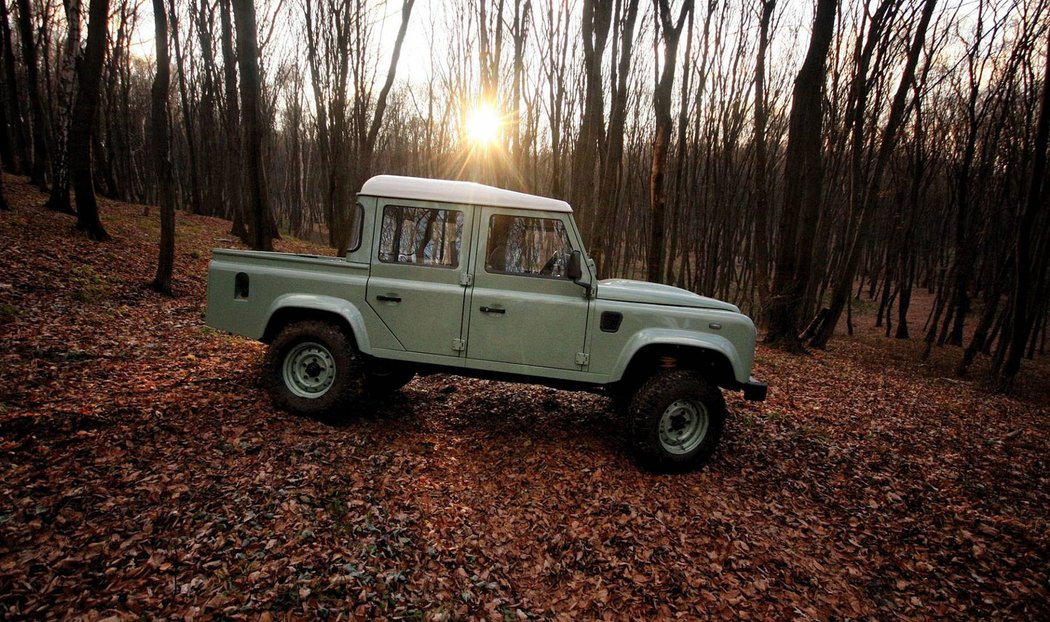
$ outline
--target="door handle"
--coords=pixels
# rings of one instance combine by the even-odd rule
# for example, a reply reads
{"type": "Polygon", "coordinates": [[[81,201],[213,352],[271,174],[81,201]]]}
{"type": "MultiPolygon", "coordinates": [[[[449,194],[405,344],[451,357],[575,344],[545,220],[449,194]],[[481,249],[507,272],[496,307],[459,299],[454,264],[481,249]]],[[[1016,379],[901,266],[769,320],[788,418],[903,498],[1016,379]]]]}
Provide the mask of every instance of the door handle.
{"type": "Polygon", "coordinates": [[[392,295],[377,295],[376,300],[383,302],[387,302],[400,303],[402,300],[400,296],[392,295]]]}
{"type": "Polygon", "coordinates": [[[502,308],[497,308],[485,306],[480,307],[480,311],[484,313],[501,314],[505,314],[506,310],[502,308]]]}

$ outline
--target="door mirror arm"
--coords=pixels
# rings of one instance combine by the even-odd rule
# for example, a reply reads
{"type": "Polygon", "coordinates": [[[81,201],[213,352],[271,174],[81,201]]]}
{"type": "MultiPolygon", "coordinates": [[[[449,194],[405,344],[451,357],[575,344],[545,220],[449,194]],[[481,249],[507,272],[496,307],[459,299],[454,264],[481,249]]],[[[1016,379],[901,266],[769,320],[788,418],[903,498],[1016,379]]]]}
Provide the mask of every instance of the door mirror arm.
{"type": "Polygon", "coordinates": [[[572,279],[574,283],[586,289],[588,298],[591,295],[592,285],[589,274],[584,279],[583,260],[583,256],[581,250],[573,250],[570,257],[567,272],[567,276],[572,279]]]}

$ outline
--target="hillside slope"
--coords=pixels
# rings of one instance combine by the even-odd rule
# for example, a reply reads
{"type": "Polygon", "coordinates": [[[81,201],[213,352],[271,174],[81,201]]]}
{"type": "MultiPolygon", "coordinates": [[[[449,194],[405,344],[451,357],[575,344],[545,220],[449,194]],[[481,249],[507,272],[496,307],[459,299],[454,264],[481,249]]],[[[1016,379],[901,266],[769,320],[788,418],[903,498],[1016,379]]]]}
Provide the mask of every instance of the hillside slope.
{"type": "MultiPolygon", "coordinates": [[[[158,231],[156,209],[102,201],[103,220],[117,241],[98,245],[73,232],[71,219],[40,208],[46,197],[9,175],[4,182],[13,211],[0,213],[0,618],[197,616],[262,619],[322,616],[413,619],[628,618],[1050,618],[1047,575],[1050,570],[1050,409],[1045,400],[1046,360],[1026,365],[1020,398],[990,395],[974,384],[946,377],[949,362],[916,363],[915,346],[872,336],[836,340],[829,351],[798,358],[760,349],[755,375],[771,384],[770,401],[755,406],[729,394],[730,418],[722,447],[706,470],[682,476],[655,476],[639,471],[629,457],[622,425],[606,400],[594,395],[442,376],[419,377],[395,398],[332,426],[274,410],[257,376],[264,346],[209,330],[202,322],[209,248],[232,245],[225,221],[178,214],[175,299],[159,296],[145,287],[153,275],[158,231]]],[[[279,250],[325,252],[302,242],[281,241],[279,250]]]]}

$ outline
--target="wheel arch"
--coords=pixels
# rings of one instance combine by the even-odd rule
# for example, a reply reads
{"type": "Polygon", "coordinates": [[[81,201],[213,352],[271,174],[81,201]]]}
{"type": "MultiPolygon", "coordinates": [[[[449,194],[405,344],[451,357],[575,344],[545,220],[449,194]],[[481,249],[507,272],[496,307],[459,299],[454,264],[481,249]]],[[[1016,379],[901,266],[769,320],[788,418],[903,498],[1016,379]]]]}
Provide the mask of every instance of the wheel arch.
{"type": "Polygon", "coordinates": [[[369,354],[371,349],[363,317],[359,310],[349,301],[333,297],[312,295],[293,295],[280,296],[271,306],[266,327],[260,340],[264,343],[270,344],[284,326],[294,322],[309,320],[319,320],[337,324],[346,330],[355,348],[365,354],[369,354]]]}
{"type": "Polygon", "coordinates": [[[627,349],[615,375],[618,383],[623,384],[640,383],[656,369],[696,369],[715,384],[722,387],[733,387],[738,381],[737,367],[732,344],[722,343],[715,339],[708,340],[700,339],[692,335],[662,335],[662,336],[637,337],[634,347],[627,349]]]}

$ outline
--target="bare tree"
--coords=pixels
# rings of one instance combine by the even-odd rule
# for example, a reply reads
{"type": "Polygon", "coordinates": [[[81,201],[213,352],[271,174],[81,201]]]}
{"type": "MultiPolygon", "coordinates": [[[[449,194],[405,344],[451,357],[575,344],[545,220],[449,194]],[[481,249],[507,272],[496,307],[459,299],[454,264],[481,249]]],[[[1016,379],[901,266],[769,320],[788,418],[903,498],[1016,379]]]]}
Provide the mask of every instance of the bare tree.
{"type": "Polygon", "coordinates": [[[261,81],[258,60],[258,47],[254,0],[232,0],[236,25],[237,55],[240,72],[240,83],[242,142],[245,165],[245,211],[249,243],[255,250],[272,250],[272,241],[276,233],[271,210],[269,192],[264,172],[263,147],[267,125],[262,117],[262,102],[261,81]]]}
{"type": "Polygon", "coordinates": [[[608,139],[602,168],[598,202],[599,208],[593,218],[593,233],[590,248],[600,275],[606,258],[612,254],[613,249],[607,248],[609,223],[618,202],[618,194],[621,186],[624,151],[624,135],[627,111],[628,85],[632,63],[635,28],[638,12],[639,0],[627,0],[626,6],[617,11],[617,29],[613,54],[616,64],[612,66],[608,139]]]}
{"type": "Polygon", "coordinates": [[[232,213],[232,233],[248,243],[248,233],[245,223],[245,203],[243,195],[243,168],[237,164],[241,162],[240,107],[238,99],[238,73],[230,4],[232,0],[219,0],[221,31],[221,45],[223,61],[224,91],[225,169],[225,194],[232,213]]]}
{"type": "Polygon", "coordinates": [[[16,68],[16,60],[12,38],[7,3],[0,0],[0,53],[3,57],[3,84],[4,98],[0,103],[3,107],[5,124],[4,131],[5,140],[9,141],[11,153],[9,158],[3,162],[13,173],[26,173],[30,164],[29,141],[20,96],[19,77],[16,68]]]}
{"type": "MultiPolygon", "coordinates": [[[[769,341],[800,349],[800,320],[815,317],[801,337],[817,347],[827,344],[842,314],[851,332],[853,298],[879,299],[875,324],[901,339],[916,331],[912,294],[936,296],[923,330],[931,347],[960,344],[972,309],[980,311],[958,368],[962,374],[982,355],[999,375],[1045,347],[1050,311],[1045,169],[1037,162],[1049,0],[979,0],[971,5],[897,0],[819,0],[808,50],[785,43],[810,18],[772,0],[735,4],[708,0],[695,21],[691,2],[620,0],[455,0],[439,10],[405,0],[378,4],[359,0],[258,3],[228,0],[166,1],[170,98],[157,96],[161,70],[132,53],[142,3],[122,0],[113,3],[94,122],[77,124],[87,97],[68,97],[77,0],[15,0],[18,33],[0,18],[0,125],[0,160],[8,172],[30,173],[34,153],[49,155],[43,174],[61,198],[62,128],[89,130],[78,164],[103,196],[170,205],[233,219],[232,230],[257,247],[280,226],[343,250],[349,241],[352,194],[373,171],[471,178],[572,199],[589,249],[603,276],[650,277],[726,299],[769,320],[769,341]],[[471,169],[473,149],[461,132],[465,111],[481,95],[504,113],[501,145],[485,152],[493,163],[471,169]],[[405,78],[399,66],[419,12],[426,11],[429,79],[405,78]],[[270,46],[275,31],[299,29],[304,37],[270,46]],[[33,106],[28,59],[34,59],[39,110],[33,106]],[[167,178],[156,157],[166,151],[171,167],[167,178]],[[259,22],[247,26],[246,8],[255,6],[259,22]],[[44,149],[31,148],[44,135],[44,149]]],[[[86,56],[76,78],[92,73],[86,56]]],[[[158,267],[168,255],[166,235],[158,267]]]]}
{"type": "Polygon", "coordinates": [[[784,167],[784,200],[779,222],[775,272],[768,311],[767,343],[782,345],[786,349],[794,351],[803,349],[799,338],[799,311],[810,280],[813,240],[822,193],[822,169],[821,144],[823,121],[823,103],[821,93],[826,74],[827,55],[833,35],[838,0],[818,0],[810,42],[806,57],[795,81],[784,167]]]}
{"type": "MultiPolygon", "coordinates": [[[[376,99],[370,123],[368,125],[367,133],[359,138],[357,153],[357,173],[350,187],[357,189],[371,174],[375,148],[387,106],[387,102],[396,74],[401,52],[415,0],[404,0],[401,13],[401,20],[384,83],[376,99]]],[[[340,236],[337,247],[340,255],[345,255],[349,242],[349,230],[345,230],[340,236]]]]}
{"type": "Polygon", "coordinates": [[[50,197],[46,205],[51,210],[70,214],[74,213],[69,200],[70,181],[69,172],[68,135],[74,93],[76,68],[80,45],[81,25],[80,19],[81,7],[80,0],[65,0],[64,4],[67,27],[67,35],[64,45],[58,85],[59,111],[55,122],[51,163],[52,173],[52,181],[50,197]]]}
{"type": "Polygon", "coordinates": [[[161,225],[157,272],[151,286],[161,293],[171,295],[175,245],[175,215],[172,167],[170,157],[169,122],[170,63],[168,49],[168,24],[164,0],[153,0],[155,30],[156,72],[151,91],[151,125],[154,172],[157,178],[161,225]]]}
{"type": "Polygon", "coordinates": [[[1037,119],[1027,200],[1019,217],[1014,245],[1014,260],[1011,329],[1008,336],[1009,346],[999,373],[1004,388],[1010,388],[1020,368],[1021,361],[1041,305],[1045,308],[1045,300],[1040,300],[1045,293],[1047,242],[1045,236],[1040,240],[1037,236],[1036,222],[1039,216],[1047,211],[1048,194],[1046,185],[1048,150],[1050,143],[1050,36],[1048,36],[1039,110],[1037,119]],[[1033,270],[1033,266],[1040,266],[1039,270],[1033,270]]]}
{"type": "Polygon", "coordinates": [[[653,141],[653,152],[649,185],[651,217],[650,234],[647,265],[649,281],[660,283],[663,279],[664,256],[665,216],[667,199],[664,178],[672,127],[671,107],[678,46],[684,26],[693,9],[693,0],[685,0],[676,21],[672,16],[668,0],[655,0],[664,52],[663,66],[659,70],[653,98],[656,124],[653,141]]]}
{"type": "Polygon", "coordinates": [[[79,68],[77,94],[72,113],[69,141],[70,173],[75,193],[77,209],[77,228],[86,232],[89,238],[98,241],[108,241],[110,237],[99,220],[98,207],[94,191],[91,150],[93,133],[98,105],[102,69],[106,46],[109,0],[90,0],[88,34],[83,60],[79,68]]]}
{"type": "Polygon", "coordinates": [[[818,330],[814,331],[811,344],[816,347],[825,347],[833,334],[838,321],[844,309],[853,284],[862,248],[862,236],[866,233],[882,187],[885,171],[896,148],[899,132],[907,113],[906,107],[908,94],[911,90],[919,57],[923,47],[936,0],[926,0],[907,55],[906,61],[897,90],[892,101],[887,120],[882,132],[880,143],[871,174],[867,176],[867,188],[859,200],[853,230],[847,230],[845,244],[845,257],[836,279],[830,306],[818,330]]]}
{"type": "Polygon", "coordinates": [[[18,8],[18,22],[24,68],[26,76],[32,132],[32,164],[30,170],[30,182],[42,188],[47,184],[45,179],[48,156],[47,147],[49,139],[41,96],[41,88],[38,65],[38,56],[31,11],[29,0],[17,0],[18,8]]]}
{"type": "Polygon", "coordinates": [[[189,177],[189,210],[193,213],[204,213],[200,176],[199,153],[195,131],[193,110],[190,103],[186,81],[187,74],[179,32],[179,25],[175,1],[169,0],[168,8],[172,29],[172,43],[174,48],[179,78],[178,82],[182,113],[186,134],[189,177]]]}
{"type": "Polygon", "coordinates": [[[601,165],[601,155],[604,151],[605,139],[602,63],[610,29],[613,5],[612,0],[584,0],[582,10],[582,27],[583,61],[585,74],[583,112],[572,161],[572,202],[585,219],[593,219],[594,184],[590,182],[601,165]]]}
{"type": "Polygon", "coordinates": [[[769,220],[770,204],[768,187],[769,157],[766,133],[768,124],[768,116],[766,96],[766,66],[768,51],[771,21],[777,0],[759,0],[761,8],[759,20],[759,42],[756,52],[756,59],[754,83],[754,139],[755,163],[754,175],[755,209],[754,233],[755,259],[755,279],[757,283],[760,309],[766,310],[769,304],[770,291],[769,286],[770,251],[769,220]]]}

